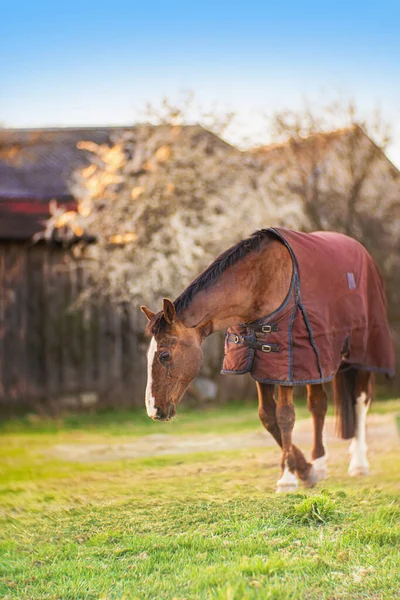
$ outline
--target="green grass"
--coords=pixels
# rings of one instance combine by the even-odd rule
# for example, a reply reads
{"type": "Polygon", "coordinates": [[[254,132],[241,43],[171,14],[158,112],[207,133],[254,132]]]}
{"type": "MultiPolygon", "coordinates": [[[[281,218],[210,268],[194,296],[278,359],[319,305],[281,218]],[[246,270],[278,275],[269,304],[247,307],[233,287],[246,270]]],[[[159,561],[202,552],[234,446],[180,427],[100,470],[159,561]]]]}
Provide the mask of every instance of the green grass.
{"type": "MultiPolygon", "coordinates": [[[[335,461],[335,446],[330,449],[331,478],[314,490],[278,497],[273,489],[278,475],[279,449],[269,448],[76,464],[55,459],[51,447],[61,443],[119,442],[154,433],[193,434],[242,432],[258,428],[256,409],[243,404],[200,412],[194,410],[181,412],[175,423],[161,425],[150,421],[141,411],[66,417],[57,421],[27,418],[4,422],[0,431],[0,597],[4,599],[185,599],[350,599],[391,599],[400,597],[400,487],[398,446],[371,457],[372,476],[359,479],[347,478],[345,458],[335,461]]],[[[376,403],[376,412],[400,411],[400,401],[376,403]]],[[[299,417],[308,414],[300,405],[299,417]]]]}
{"type": "MultiPolygon", "coordinates": [[[[183,405],[179,407],[177,417],[169,423],[155,423],[150,420],[143,408],[127,410],[106,410],[90,413],[71,413],[57,419],[31,415],[7,420],[0,424],[0,433],[29,433],[36,434],[51,433],[80,432],[120,437],[124,436],[135,437],[161,431],[176,434],[188,434],[191,430],[197,433],[210,432],[227,433],[254,429],[257,417],[257,410],[254,404],[246,403],[233,403],[216,408],[210,406],[201,411],[188,408],[183,405]]],[[[298,417],[303,418],[309,415],[304,401],[300,401],[297,407],[298,417]]]]}

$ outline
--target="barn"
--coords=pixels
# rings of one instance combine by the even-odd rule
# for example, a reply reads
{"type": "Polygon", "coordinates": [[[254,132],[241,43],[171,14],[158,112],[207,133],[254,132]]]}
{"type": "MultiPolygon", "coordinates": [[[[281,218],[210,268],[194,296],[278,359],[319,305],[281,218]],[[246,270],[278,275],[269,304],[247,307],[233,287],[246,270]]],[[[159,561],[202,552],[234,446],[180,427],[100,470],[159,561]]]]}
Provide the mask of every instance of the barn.
{"type": "Polygon", "coordinates": [[[70,308],[85,286],[86,270],[72,256],[70,239],[67,244],[57,233],[52,239],[34,242],[35,236],[43,230],[53,202],[68,210],[74,210],[76,206],[69,187],[74,170],[87,165],[86,154],[77,147],[81,140],[110,144],[115,128],[88,129],[2,130],[0,134],[0,407],[5,411],[17,411],[28,407],[48,412],[62,407],[73,408],[119,400],[131,404],[142,400],[142,370],[135,366],[141,336],[136,334],[138,312],[127,306],[116,308],[105,304],[76,310],[70,308]]]}

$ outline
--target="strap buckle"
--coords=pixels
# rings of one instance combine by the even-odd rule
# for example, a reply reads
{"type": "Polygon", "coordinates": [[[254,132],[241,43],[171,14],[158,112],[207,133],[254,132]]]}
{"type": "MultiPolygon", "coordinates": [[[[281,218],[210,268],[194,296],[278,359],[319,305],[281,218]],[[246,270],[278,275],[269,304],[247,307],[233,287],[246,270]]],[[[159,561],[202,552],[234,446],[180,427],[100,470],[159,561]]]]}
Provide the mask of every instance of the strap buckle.
{"type": "Polygon", "coordinates": [[[271,352],[272,348],[271,346],[267,344],[263,344],[261,347],[262,352],[268,353],[271,352]]]}
{"type": "Polygon", "coordinates": [[[271,325],[264,325],[263,327],[262,325],[261,331],[264,333],[269,333],[273,330],[272,329],[271,325]]]}
{"type": "Polygon", "coordinates": [[[234,336],[233,340],[235,344],[238,344],[240,340],[239,336],[238,335],[234,335],[234,336]]]}

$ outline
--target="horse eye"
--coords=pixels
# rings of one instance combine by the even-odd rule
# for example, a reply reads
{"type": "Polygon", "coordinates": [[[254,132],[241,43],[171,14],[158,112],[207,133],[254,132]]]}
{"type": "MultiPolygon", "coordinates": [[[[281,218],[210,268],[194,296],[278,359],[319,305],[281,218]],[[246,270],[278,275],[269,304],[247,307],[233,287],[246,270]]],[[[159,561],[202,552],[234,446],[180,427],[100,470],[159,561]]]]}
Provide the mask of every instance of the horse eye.
{"type": "Polygon", "coordinates": [[[159,360],[163,363],[169,360],[170,356],[170,352],[167,351],[163,351],[159,353],[159,360]]]}

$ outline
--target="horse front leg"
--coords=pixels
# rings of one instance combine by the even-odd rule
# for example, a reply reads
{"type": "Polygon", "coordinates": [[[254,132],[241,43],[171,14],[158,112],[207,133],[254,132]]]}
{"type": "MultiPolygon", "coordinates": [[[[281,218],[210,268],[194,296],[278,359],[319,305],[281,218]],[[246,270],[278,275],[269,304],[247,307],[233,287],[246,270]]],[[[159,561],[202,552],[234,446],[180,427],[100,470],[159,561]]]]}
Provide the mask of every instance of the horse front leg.
{"type": "Polygon", "coordinates": [[[290,386],[279,386],[278,399],[276,413],[277,423],[281,432],[282,448],[282,460],[281,464],[282,472],[281,477],[277,483],[277,492],[284,492],[295,491],[297,488],[297,476],[305,487],[312,487],[316,484],[318,477],[315,470],[311,464],[307,462],[303,454],[297,447],[292,444],[292,433],[295,421],[295,410],[293,402],[293,388],[290,386]]]}
{"type": "Polygon", "coordinates": [[[314,435],[313,447],[311,454],[314,468],[316,469],[319,479],[324,479],[328,476],[327,459],[327,454],[323,439],[323,431],[326,412],[327,412],[328,400],[327,394],[324,389],[322,384],[316,384],[312,385],[307,385],[307,403],[313,419],[314,435]]]}
{"type": "Polygon", "coordinates": [[[281,432],[278,425],[276,417],[276,401],[274,396],[275,386],[272,384],[265,384],[256,382],[259,403],[258,410],[259,417],[266,430],[271,434],[279,446],[282,446],[281,432]]]}

